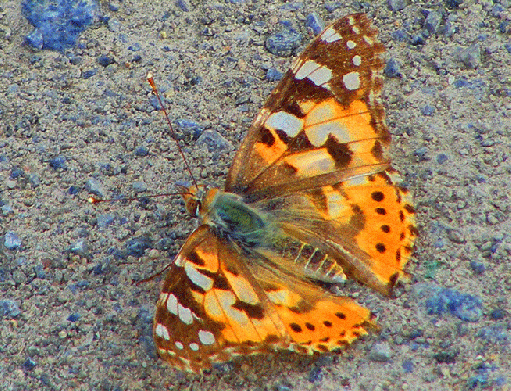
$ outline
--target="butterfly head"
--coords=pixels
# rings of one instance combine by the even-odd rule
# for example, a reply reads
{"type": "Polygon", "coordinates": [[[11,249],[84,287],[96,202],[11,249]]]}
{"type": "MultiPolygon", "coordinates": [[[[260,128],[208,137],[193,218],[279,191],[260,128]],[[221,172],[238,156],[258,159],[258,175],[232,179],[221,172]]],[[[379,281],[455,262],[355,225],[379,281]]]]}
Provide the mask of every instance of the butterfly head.
{"type": "Polygon", "coordinates": [[[209,189],[206,187],[201,185],[197,186],[188,186],[178,185],[181,195],[185,202],[185,207],[188,213],[193,217],[198,217],[203,218],[209,209],[208,207],[215,195],[218,191],[218,189],[209,189]]]}

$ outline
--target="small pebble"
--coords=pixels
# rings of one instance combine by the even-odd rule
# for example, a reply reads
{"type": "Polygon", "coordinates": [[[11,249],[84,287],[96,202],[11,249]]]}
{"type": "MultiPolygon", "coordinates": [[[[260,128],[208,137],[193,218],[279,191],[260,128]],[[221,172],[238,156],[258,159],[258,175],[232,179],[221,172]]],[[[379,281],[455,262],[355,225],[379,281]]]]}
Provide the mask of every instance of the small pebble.
{"type": "Polygon", "coordinates": [[[17,233],[8,230],[4,236],[4,245],[7,249],[12,250],[16,250],[20,248],[22,244],[22,242],[17,233]]]}
{"type": "Polygon", "coordinates": [[[58,156],[56,157],[51,159],[49,163],[50,167],[51,167],[55,170],[62,169],[66,169],[67,165],[66,162],[66,158],[63,156],[58,156]]]}
{"type": "Polygon", "coordinates": [[[312,14],[307,15],[306,22],[307,27],[311,29],[314,35],[317,35],[321,33],[325,28],[325,24],[323,20],[315,13],[310,13],[312,14]]]}
{"type": "Polygon", "coordinates": [[[78,255],[83,257],[87,257],[89,248],[87,241],[83,239],[82,239],[73,243],[67,248],[67,252],[69,253],[78,255]]]}
{"type": "Polygon", "coordinates": [[[400,11],[404,9],[405,7],[405,1],[403,0],[387,0],[387,3],[391,11],[400,11]]]}
{"type": "Polygon", "coordinates": [[[384,75],[390,78],[395,78],[402,77],[401,70],[400,72],[401,67],[401,63],[397,60],[393,58],[390,58],[387,62],[384,69],[384,75]]]}
{"type": "Polygon", "coordinates": [[[369,358],[373,361],[378,362],[385,362],[389,361],[391,357],[391,353],[390,346],[387,342],[380,342],[382,343],[378,343],[374,344],[369,354],[369,358]]]}
{"type": "Polygon", "coordinates": [[[105,191],[101,182],[95,178],[91,178],[86,181],[85,186],[86,191],[87,191],[100,198],[105,198],[105,191]]]}
{"type": "Polygon", "coordinates": [[[277,68],[272,67],[267,70],[266,77],[265,75],[267,81],[274,82],[279,81],[282,79],[283,75],[284,74],[276,69],[277,68]]]}
{"type": "Polygon", "coordinates": [[[0,300],[0,318],[13,319],[18,317],[21,313],[21,311],[19,307],[15,301],[11,300],[0,300]]]}
{"type": "Polygon", "coordinates": [[[147,187],[148,188],[146,183],[142,181],[136,181],[132,183],[132,188],[135,193],[141,193],[147,191],[147,187]]]}
{"type": "Polygon", "coordinates": [[[280,57],[288,57],[292,56],[301,43],[302,39],[302,35],[292,29],[285,28],[271,35],[266,39],[265,43],[265,47],[270,53],[280,57]]]}
{"type": "Polygon", "coordinates": [[[212,130],[205,130],[202,134],[197,141],[197,145],[201,146],[205,145],[210,153],[230,149],[231,145],[228,140],[227,140],[221,135],[217,132],[212,130]]]}

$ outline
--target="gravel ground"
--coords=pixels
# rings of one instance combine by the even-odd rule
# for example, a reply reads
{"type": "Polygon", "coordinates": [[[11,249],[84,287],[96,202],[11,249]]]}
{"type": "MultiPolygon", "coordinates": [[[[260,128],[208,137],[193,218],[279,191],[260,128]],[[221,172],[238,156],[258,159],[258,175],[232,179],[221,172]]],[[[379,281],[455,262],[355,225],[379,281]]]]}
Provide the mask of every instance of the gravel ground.
{"type": "Polygon", "coordinates": [[[428,390],[511,389],[511,274],[510,165],[511,140],[511,2],[473,1],[406,2],[384,1],[337,3],[307,2],[221,1],[209,3],[191,0],[142,2],[133,0],[100,2],[100,20],[81,34],[76,47],[65,52],[35,50],[23,42],[32,29],[15,0],[0,2],[0,363],[1,390],[341,390],[428,390]],[[412,283],[397,290],[395,299],[387,299],[354,284],[348,287],[361,302],[377,314],[381,330],[358,342],[340,357],[303,358],[290,353],[241,359],[219,367],[200,378],[179,373],[156,359],[150,328],[161,279],[137,285],[132,282],[153,275],[168,263],[196,224],[187,217],[177,196],[144,202],[87,204],[90,192],[107,198],[173,191],[175,181],[189,179],[144,77],[152,69],[197,178],[205,183],[221,185],[238,144],[260,106],[292,59],[271,54],[263,43],[288,22],[295,28],[285,36],[288,46],[273,49],[291,52],[298,41],[302,48],[313,36],[309,27],[354,12],[366,12],[373,20],[388,51],[384,97],[389,127],[394,136],[394,161],[416,198],[420,236],[410,268],[412,283]]]}

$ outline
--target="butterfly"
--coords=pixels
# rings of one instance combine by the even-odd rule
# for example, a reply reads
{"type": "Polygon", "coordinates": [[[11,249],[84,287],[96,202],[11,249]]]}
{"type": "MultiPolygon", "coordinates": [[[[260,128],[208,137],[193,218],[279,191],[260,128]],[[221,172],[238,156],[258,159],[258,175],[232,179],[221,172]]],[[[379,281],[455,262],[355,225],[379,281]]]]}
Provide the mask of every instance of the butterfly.
{"type": "Polygon", "coordinates": [[[186,241],[166,274],[157,304],[153,328],[154,339],[159,357],[183,371],[199,373],[217,363],[226,362],[237,356],[287,350],[305,355],[339,350],[367,333],[367,327],[374,324],[371,312],[348,297],[337,296],[324,290],[323,285],[339,283],[351,278],[389,296],[395,284],[406,275],[403,269],[410,258],[417,231],[414,224],[414,210],[407,190],[399,186],[400,176],[391,166],[388,154],[390,135],[384,121],[384,110],[380,100],[384,47],[377,39],[377,32],[364,14],[354,14],[339,19],[313,40],[287,71],[255,119],[235,157],[227,177],[224,189],[191,186],[181,189],[187,210],[193,216],[200,217],[201,224],[186,241]]]}

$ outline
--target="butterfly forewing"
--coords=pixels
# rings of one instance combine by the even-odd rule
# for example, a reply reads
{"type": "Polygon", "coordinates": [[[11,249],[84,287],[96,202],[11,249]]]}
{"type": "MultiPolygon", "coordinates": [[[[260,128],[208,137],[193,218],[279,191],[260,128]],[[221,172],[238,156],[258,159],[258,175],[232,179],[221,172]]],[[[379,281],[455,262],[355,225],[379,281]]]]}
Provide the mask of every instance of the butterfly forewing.
{"type": "Polygon", "coordinates": [[[384,65],[380,55],[384,49],[365,15],[359,14],[340,19],[316,38],[297,59],[276,88],[256,118],[248,134],[239,149],[230,171],[226,184],[226,191],[241,193],[252,199],[338,182],[354,176],[379,172],[388,167],[387,149],[390,141],[390,135],[384,123],[384,111],[378,100],[382,85],[382,80],[378,73],[384,65]]]}
{"type": "Polygon", "coordinates": [[[160,357],[184,371],[197,372],[239,355],[259,354],[277,349],[287,349],[309,354],[334,350],[350,343],[360,336],[366,334],[365,325],[370,323],[370,312],[347,298],[329,296],[309,282],[289,275],[285,277],[263,266],[274,261],[280,263],[286,262],[279,253],[266,253],[273,261],[267,259],[256,251],[245,253],[233,242],[217,237],[208,226],[200,226],[189,239],[168,272],[161,291],[154,322],[154,337],[160,357]]]}
{"type": "Polygon", "coordinates": [[[334,296],[323,291],[315,282],[337,283],[351,277],[385,294],[390,294],[410,257],[415,236],[414,211],[406,191],[399,186],[399,175],[390,165],[388,154],[390,135],[385,125],[383,108],[379,101],[383,81],[378,73],[384,65],[380,55],[384,50],[366,16],[358,14],[341,18],[316,38],[295,61],[257,116],[234,160],[223,191],[211,188],[201,200],[196,196],[198,188],[192,187],[184,191],[187,209],[201,218],[202,224],[188,239],[166,276],[157,306],[154,325],[154,338],[160,357],[183,370],[197,372],[238,355],[263,353],[277,349],[287,349],[306,354],[336,350],[366,333],[366,326],[372,324],[370,312],[348,298],[334,296]]]}

